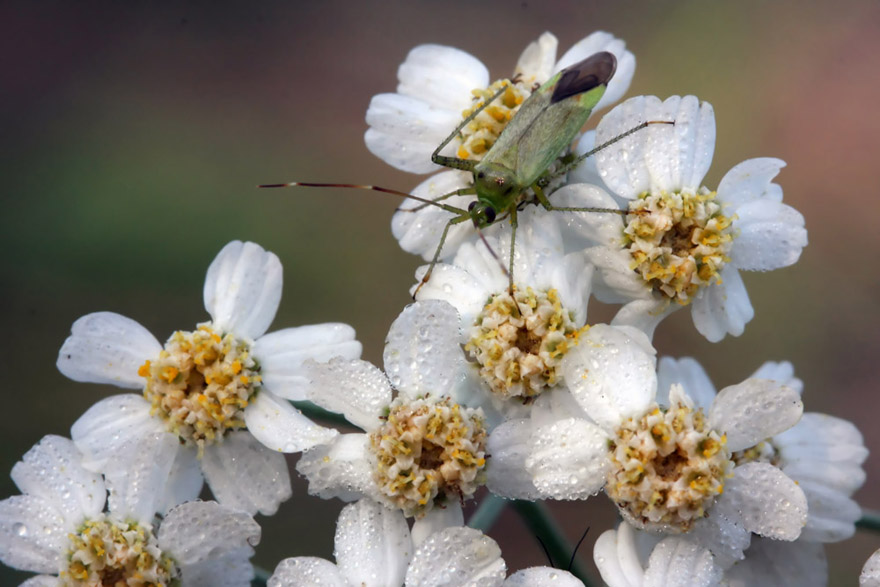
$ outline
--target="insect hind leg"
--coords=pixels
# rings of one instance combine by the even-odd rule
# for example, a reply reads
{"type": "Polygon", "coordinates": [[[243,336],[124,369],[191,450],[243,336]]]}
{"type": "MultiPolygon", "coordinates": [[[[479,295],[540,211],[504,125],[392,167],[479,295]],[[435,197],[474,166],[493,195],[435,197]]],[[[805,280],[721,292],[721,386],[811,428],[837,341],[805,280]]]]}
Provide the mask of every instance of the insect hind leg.
{"type": "Polygon", "coordinates": [[[445,167],[468,171],[472,171],[477,163],[472,160],[463,159],[456,157],[452,157],[440,155],[440,151],[444,148],[451,142],[453,138],[460,134],[463,128],[472,121],[484,110],[510,87],[506,82],[496,93],[486,100],[460,123],[452,132],[435,150],[432,154],[432,162],[445,167]]]}

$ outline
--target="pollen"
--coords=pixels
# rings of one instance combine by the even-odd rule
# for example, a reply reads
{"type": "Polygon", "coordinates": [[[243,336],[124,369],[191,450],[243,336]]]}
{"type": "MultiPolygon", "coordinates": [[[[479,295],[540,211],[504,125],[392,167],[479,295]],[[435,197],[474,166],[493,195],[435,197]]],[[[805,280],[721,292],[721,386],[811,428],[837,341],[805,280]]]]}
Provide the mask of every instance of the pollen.
{"type": "Polygon", "coordinates": [[[675,193],[643,194],[631,202],[623,238],[632,258],[631,266],[657,292],[682,305],[690,304],[700,289],[711,284],[721,282],[720,271],[730,261],[729,254],[735,234],[731,227],[732,219],[724,215],[715,193],[702,188],[697,194],[675,193]]]}
{"type": "Polygon", "coordinates": [[[463,407],[446,398],[430,397],[407,401],[399,398],[392,403],[385,424],[370,434],[370,450],[375,462],[374,477],[384,499],[389,506],[399,508],[408,516],[422,517],[435,506],[451,500],[464,500],[471,497],[478,488],[485,483],[486,447],[487,435],[482,410],[463,407]]]}
{"type": "Polygon", "coordinates": [[[150,527],[133,522],[120,522],[102,518],[85,521],[75,532],[68,535],[69,545],[66,557],[67,565],[59,574],[59,584],[65,587],[111,585],[115,587],[166,587],[172,585],[179,577],[179,571],[174,561],[162,553],[150,527]]]}
{"type": "Polygon", "coordinates": [[[517,398],[524,402],[532,401],[537,395],[559,383],[561,378],[558,367],[567,350],[575,344],[580,333],[588,327],[578,328],[574,322],[572,314],[564,308],[555,289],[540,293],[528,288],[524,291],[516,290],[512,296],[506,291],[491,298],[477,318],[471,330],[471,336],[464,349],[479,364],[481,377],[495,394],[505,398],[517,398]]]}
{"type": "Polygon", "coordinates": [[[463,159],[480,160],[489,151],[508,123],[531,93],[531,89],[527,85],[520,83],[514,83],[510,80],[503,79],[495,82],[485,89],[476,89],[472,91],[475,102],[474,106],[462,112],[462,119],[466,118],[484,105],[486,100],[490,100],[503,86],[508,85],[506,90],[461,130],[461,144],[457,151],[458,157],[463,159]]]}
{"type": "Polygon", "coordinates": [[[138,374],[146,379],[144,396],[151,404],[152,413],[163,419],[169,431],[179,436],[182,442],[198,447],[200,455],[206,445],[222,440],[226,432],[244,427],[243,411],[257,390],[260,381],[259,366],[250,353],[250,344],[231,335],[216,332],[211,324],[202,324],[193,332],[178,331],[171,336],[157,359],[145,362],[138,370],[138,374]]]}
{"type": "Polygon", "coordinates": [[[638,420],[628,419],[619,427],[610,443],[610,460],[612,464],[606,480],[606,491],[627,520],[640,529],[670,533],[681,533],[689,531],[695,522],[706,515],[717,497],[723,492],[724,482],[734,466],[724,449],[724,440],[716,431],[709,429],[703,412],[676,402],[668,409],[656,408],[638,420]]]}

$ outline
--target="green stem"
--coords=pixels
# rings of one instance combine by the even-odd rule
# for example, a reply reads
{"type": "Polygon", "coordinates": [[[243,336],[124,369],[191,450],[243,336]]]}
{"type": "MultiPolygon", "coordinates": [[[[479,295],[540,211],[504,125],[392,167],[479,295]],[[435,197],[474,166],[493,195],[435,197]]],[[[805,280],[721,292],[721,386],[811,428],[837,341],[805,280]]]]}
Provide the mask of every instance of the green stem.
{"type": "MultiPolygon", "coordinates": [[[[531,532],[544,543],[555,565],[567,565],[572,556],[573,547],[569,544],[561,530],[555,522],[546,506],[542,503],[516,500],[512,504],[514,509],[521,517],[523,521],[531,532]]],[[[572,562],[569,571],[583,582],[586,587],[593,585],[586,571],[576,557],[572,562]]]]}
{"type": "Polygon", "coordinates": [[[254,568],[255,576],[251,583],[251,587],[266,587],[269,578],[271,574],[266,570],[262,568],[255,565],[254,568]]]}
{"type": "Polygon", "coordinates": [[[856,522],[856,528],[861,529],[880,532],[880,513],[872,510],[863,509],[861,519],[856,522]]]}
{"type": "Polygon", "coordinates": [[[510,501],[490,493],[482,501],[477,509],[468,521],[467,525],[483,532],[488,532],[492,527],[506,507],[510,501]]]}
{"type": "Polygon", "coordinates": [[[311,402],[307,401],[292,401],[291,403],[305,415],[312,419],[323,421],[327,423],[352,426],[342,415],[329,411],[317,406],[311,402]]]}

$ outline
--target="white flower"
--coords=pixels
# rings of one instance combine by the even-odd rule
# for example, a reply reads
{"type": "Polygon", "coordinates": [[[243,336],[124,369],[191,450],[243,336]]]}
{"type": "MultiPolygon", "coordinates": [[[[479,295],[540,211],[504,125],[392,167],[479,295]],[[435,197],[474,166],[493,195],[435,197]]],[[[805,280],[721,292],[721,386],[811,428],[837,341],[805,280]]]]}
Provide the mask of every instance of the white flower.
{"type": "Polygon", "coordinates": [[[348,421],[363,429],[367,433],[346,434],[304,453],[296,469],[309,479],[309,492],[325,498],[339,497],[348,501],[367,496],[404,511],[408,516],[422,517],[437,506],[454,509],[484,483],[486,459],[485,448],[487,425],[483,410],[468,401],[467,386],[463,385],[465,362],[458,346],[457,315],[452,307],[442,301],[425,301],[407,307],[393,324],[388,334],[384,355],[386,375],[368,362],[333,360],[325,365],[311,364],[309,400],[326,409],[343,414],[348,421]],[[392,387],[397,390],[397,397],[392,402],[392,387]]]}
{"type": "Polygon", "coordinates": [[[550,405],[551,414],[543,415],[534,408],[530,420],[510,421],[495,429],[488,442],[493,464],[488,478],[488,489],[505,497],[522,498],[585,499],[603,488],[629,523],[653,532],[687,533],[713,553],[720,567],[730,566],[748,545],[751,532],[782,540],[796,540],[806,521],[806,498],[795,482],[771,464],[753,462],[736,466],[730,455],[793,426],[801,416],[802,404],[795,390],[769,380],[751,379],[721,391],[710,406],[702,406],[675,384],[667,397],[658,394],[653,351],[644,335],[632,337],[613,327],[600,324],[592,327],[564,358],[562,368],[570,392],[585,417],[567,414],[564,404],[550,405]],[[505,473],[504,483],[496,481],[496,471],[505,473]]]}
{"type": "Polygon", "coordinates": [[[278,257],[255,244],[234,241],[225,246],[208,269],[203,298],[212,321],[200,324],[195,332],[175,332],[164,348],[146,329],[133,320],[108,312],[90,314],[76,321],[58,356],[58,369],[72,379],[143,389],[143,395],[123,394],[104,399],[88,410],[72,427],[72,438],[86,457],[86,464],[106,476],[111,503],[143,479],[149,479],[154,489],[165,492],[159,511],[199,495],[203,474],[219,502],[252,513],[273,514],[281,502],[290,496],[289,474],[283,452],[298,452],[334,438],[338,432],[316,425],[285,401],[304,399],[307,382],[300,367],[306,359],[326,360],[338,354],[347,358],[360,357],[361,347],[349,325],[327,324],[291,328],[265,335],[280,302],[283,272],[278,257]]]}
{"type": "Polygon", "coordinates": [[[522,570],[505,580],[506,566],[497,543],[477,530],[461,526],[461,522],[420,529],[418,521],[411,534],[403,514],[386,508],[370,499],[363,499],[342,509],[337,524],[334,553],[335,563],[315,557],[295,557],[281,561],[268,581],[268,587],[308,587],[320,585],[339,587],[449,587],[469,585],[487,587],[583,587],[582,583],[566,571],[541,567],[522,570]]]}
{"type": "MultiPolygon", "coordinates": [[[[373,98],[367,113],[367,122],[371,127],[365,135],[366,144],[373,153],[397,168],[418,173],[426,173],[439,169],[431,160],[432,153],[452,132],[475,105],[475,100],[489,99],[507,80],[500,80],[489,86],[488,70],[477,59],[458,49],[434,45],[422,45],[412,50],[398,72],[400,83],[397,94],[381,94],[373,98]]],[[[498,99],[462,131],[464,143],[457,137],[445,148],[458,157],[479,160],[495,141],[519,107],[537,86],[545,82],[562,69],[600,51],[609,51],[617,57],[617,69],[596,109],[601,108],[619,99],[629,86],[635,67],[635,57],[625,49],[625,43],[606,32],[596,32],[577,43],[555,63],[557,39],[548,32],[528,46],[520,58],[512,78],[516,81],[504,96],[498,99]]],[[[392,231],[403,249],[430,260],[450,219],[450,212],[409,199],[404,202],[392,220],[392,231]]],[[[468,172],[446,170],[429,178],[412,191],[413,195],[433,199],[472,185],[472,175],[468,172]]],[[[476,238],[475,231],[468,221],[450,227],[440,258],[449,259],[462,243],[476,238]]],[[[444,203],[464,210],[476,199],[471,195],[457,195],[445,199],[444,203]]],[[[498,221],[484,233],[495,235],[505,223],[498,221]]]]}
{"type": "Polygon", "coordinates": [[[597,540],[594,547],[594,560],[606,585],[610,587],[706,587],[719,585],[723,574],[708,550],[681,537],[668,537],[661,539],[637,530],[623,522],[616,530],[606,530],[597,540]]]}
{"type": "MultiPolygon", "coordinates": [[[[861,516],[859,505],[849,497],[864,483],[865,475],[862,465],[868,454],[859,431],[851,422],[821,413],[805,413],[793,427],[774,436],[761,439],[755,445],[742,448],[733,456],[738,463],[761,462],[773,464],[798,484],[807,498],[808,516],[799,540],[811,542],[836,542],[850,538],[855,532],[855,523],[861,516]]],[[[673,381],[680,383],[687,394],[694,398],[700,406],[709,406],[716,395],[715,388],[702,368],[695,360],[688,358],[676,360],[664,356],[657,371],[661,390],[668,390],[673,381]]],[[[787,362],[778,363],[766,362],[750,377],[780,382],[800,393],[802,389],[802,382],[795,378],[792,365],[787,362]]]]}
{"type": "MultiPolygon", "coordinates": [[[[461,335],[457,345],[465,362],[466,372],[474,393],[490,396],[494,407],[510,418],[545,391],[564,384],[558,367],[567,349],[576,342],[585,325],[592,269],[579,254],[563,255],[561,237],[555,221],[548,214],[525,224],[517,234],[514,270],[515,290],[511,296],[507,272],[510,242],[509,233],[498,239],[487,238],[488,249],[485,243],[463,244],[452,263],[436,265],[432,278],[417,291],[416,300],[443,300],[453,304],[461,320],[446,325],[461,335]]],[[[424,267],[417,272],[419,279],[424,273],[424,267]]]]}
{"type": "Polygon", "coordinates": [[[254,574],[250,559],[260,538],[260,528],[249,514],[229,510],[213,502],[189,502],[171,509],[165,516],[157,533],[153,527],[159,492],[147,488],[143,492],[132,486],[124,499],[111,503],[108,513],[104,512],[106,490],[101,476],[86,469],[73,442],[59,436],[46,436],[25,455],[12,471],[12,478],[23,494],[0,501],[0,561],[9,566],[42,574],[24,584],[42,587],[93,584],[135,578],[155,584],[167,584],[178,578],[182,587],[208,585],[221,587],[248,586],[254,574]]]}
{"type": "Polygon", "coordinates": [[[588,257],[598,268],[594,295],[606,302],[630,302],[618,317],[618,323],[633,324],[650,333],[664,316],[679,307],[690,304],[695,327],[709,340],[715,343],[727,334],[740,335],[754,313],[740,275],[739,270],[766,271],[795,264],[808,240],[803,218],[795,209],[782,203],[782,189],[771,181],[785,164],[773,158],[749,159],[727,172],[715,192],[701,185],[714,153],[715,124],[712,106],[692,96],[668,98],[664,103],[654,96],[638,96],[619,105],[600,121],[595,140],[600,144],[646,121],[674,121],[674,125],[655,123],[596,154],[598,173],[615,197],[598,187],[575,184],[564,187],[553,198],[558,205],[617,208],[619,198],[628,203],[630,213],[625,222],[611,214],[570,214],[569,222],[589,244],[588,257]]]}
{"type": "Polygon", "coordinates": [[[737,562],[725,572],[726,586],[731,587],[825,587],[828,583],[828,565],[823,544],[810,542],[801,539],[790,542],[773,540],[760,537],[753,537],[751,544],[745,554],[745,559],[737,562]]]}

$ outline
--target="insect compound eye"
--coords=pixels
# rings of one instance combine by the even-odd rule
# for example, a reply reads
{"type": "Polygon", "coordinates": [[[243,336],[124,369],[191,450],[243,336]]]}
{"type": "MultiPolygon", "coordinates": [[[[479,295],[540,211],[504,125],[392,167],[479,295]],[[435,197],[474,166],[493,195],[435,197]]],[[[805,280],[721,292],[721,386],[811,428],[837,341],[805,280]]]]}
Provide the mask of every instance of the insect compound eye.
{"type": "Polygon", "coordinates": [[[477,202],[475,199],[474,201],[470,202],[467,209],[469,210],[467,211],[472,211],[475,206],[476,206],[477,202]]]}
{"type": "Polygon", "coordinates": [[[484,210],[484,213],[487,223],[490,224],[495,221],[496,215],[496,211],[491,207],[487,206],[484,210]]]}

